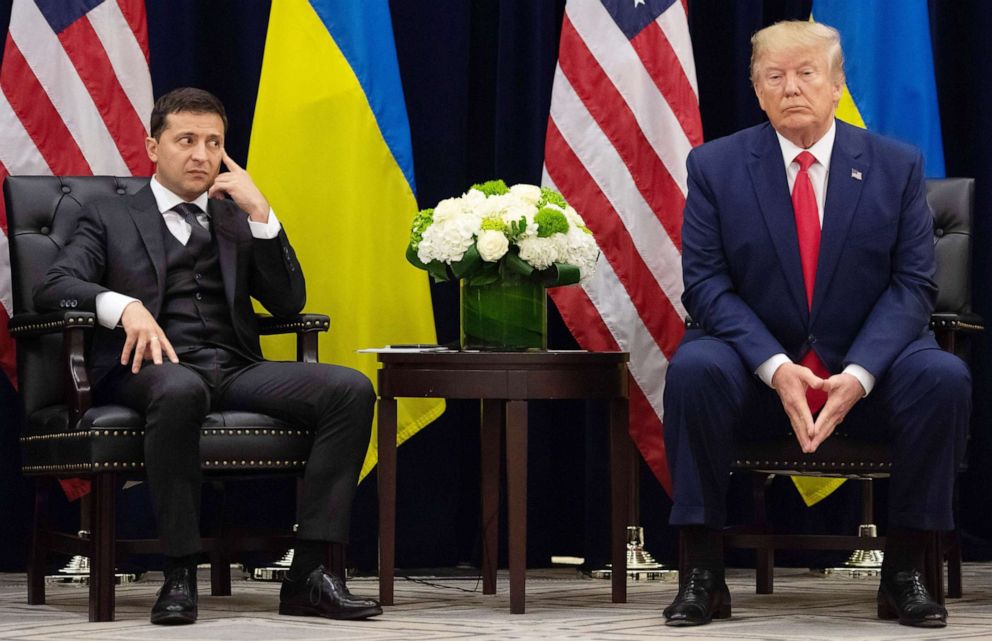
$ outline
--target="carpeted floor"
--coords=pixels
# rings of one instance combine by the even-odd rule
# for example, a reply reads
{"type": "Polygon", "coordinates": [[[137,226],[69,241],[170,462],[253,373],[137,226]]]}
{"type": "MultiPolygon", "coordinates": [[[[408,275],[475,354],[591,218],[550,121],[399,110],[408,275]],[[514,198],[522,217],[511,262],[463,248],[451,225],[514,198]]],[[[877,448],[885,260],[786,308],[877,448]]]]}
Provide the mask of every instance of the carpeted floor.
{"type": "MultiPolygon", "coordinates": [[[[118,588],[116,622],[93,624],[87,622],[87,589],[65,585],[49,586],[47,606],[27,606],[25,575],[0,574],[0,639],[43,641],[68,639],[84,641],[206,640],[449,639],[599,639],[610,640],[664,638],[775,640],[822,640],[869,641],[923,639],[992,639],[992,564],[965,564],[964,598],[949,600],[950,626],[940,630],[919,630],[876,619],[874,601],[877,580],[828,577],[794,569],[778,569],[774,595],[755,595],[753,571],[732,569],[728,577],[733,597],[733,618],[698,628],[670,629],[662,624],[661,609],[672,600],[678,586],[673,582],[630,582],[627,604],[611,604],[609,581],[585,579],[571,569],[533,570],[528,573],[526,615],[510,615],[507,577],[501,572],[497,596],[484,596],[476,578],[443,578],[397,579],[396,606],[388,607],[382,616],[366,622],[337,622],[276,615],[279,584],[237,580],[231,597],[210,597],[208,585],[201,581],[200,620],[196,625],[166,628],[148,624],[148,614],[160,580],[157,572],[134,584],[118,588]]],[[[375,578],[353,578],[348,585],[356,594],[373,596],[378,592],[375,578]]]]}

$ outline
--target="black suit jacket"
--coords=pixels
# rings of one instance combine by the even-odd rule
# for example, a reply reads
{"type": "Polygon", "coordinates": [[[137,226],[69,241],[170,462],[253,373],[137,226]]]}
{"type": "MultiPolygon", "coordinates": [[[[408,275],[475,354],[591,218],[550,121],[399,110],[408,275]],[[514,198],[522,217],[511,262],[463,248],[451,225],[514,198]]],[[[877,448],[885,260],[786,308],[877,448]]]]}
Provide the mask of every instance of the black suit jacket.
{"type": "MultiPolygon", "coordinates": [[[[162,217],[150,187],[146,186],[133,196],[98,201],[81,212],[77,229],[33,294],[37,309],[75,308],[95,312],[95,299],[98,294],[111,291],[137,298],[157,318],[161,310],[165,289],[166,253],[162,231],[162,217]]],[[[211,199],[208,209],[217,246],[225,293],[231,314],[231,322],[242,348],[261,359],[259,340],[251,298],[255,298],[273,315],[297,314],[305,304],[305,282],[299,263],[284,231],[280,230],[277,238],[265,240],[252,238],[246,214],[231,201],[211,199]]],[[[94,384],[119,364],[125,338],[125,332],[119,327],[112,330],[97,326],[89,355],[94,384]]]]}

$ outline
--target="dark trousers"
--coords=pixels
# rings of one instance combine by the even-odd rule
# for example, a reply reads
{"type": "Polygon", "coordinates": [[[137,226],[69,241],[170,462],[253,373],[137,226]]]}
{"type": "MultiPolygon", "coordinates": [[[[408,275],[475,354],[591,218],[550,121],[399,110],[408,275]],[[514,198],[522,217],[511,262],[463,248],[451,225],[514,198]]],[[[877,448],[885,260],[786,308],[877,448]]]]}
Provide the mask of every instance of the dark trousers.
{"type": "Polygon", "coordinates": [[[305,470],[302,503],[298,507],[299,539],[346,542],[349,533],[351,504],[369,442],[375,395],[370,381],[358,371],[334,365],[291,362],[247,362],[221,350],[207,349],[180,357],[181,363],[145,364],[137,374],[119,370],[103,381],[97,391],[100,402],[123,404],[146,416],[144,451],[146,472],[163,550],[169,556],[184,556],[200,551],[199,517],[202,474],[200,465],[199,440],[204,417],[210,411],[240,410],[266,414],[313,430],[314,438],[305,470]]]}
{"type": "MultiPolygon", "coordinates": [[[[952,498],[955,475],[962,457],[971,405],[970,373],[960,359],[935,347],[931,348],[908,348],[898,357],[886,375],[877,379],[873,391],[854,406],[838,429],[852,435],[882,438],[892,444],[893,465],[890,482],[890,527],[941,530],[953,529],[952,498]]],[[[733,348],[717,338],[703,337],[682,344],[669,365],[664,396],[666,450],[673,482],[674,503],[669,522],[674,525],[702,524],[714,528],[723,527],[726,516],[726,496],[734,440],[793,433],[776,392],[749,371],[733,348]]]]}

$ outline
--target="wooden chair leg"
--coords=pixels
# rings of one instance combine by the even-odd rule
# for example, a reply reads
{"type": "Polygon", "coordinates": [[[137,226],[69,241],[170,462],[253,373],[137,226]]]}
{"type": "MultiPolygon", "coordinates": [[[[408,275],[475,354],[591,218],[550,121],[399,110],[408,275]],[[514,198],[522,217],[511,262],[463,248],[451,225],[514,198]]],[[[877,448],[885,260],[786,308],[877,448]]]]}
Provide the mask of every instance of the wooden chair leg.
{"type": "Polygon", "coordinates": [[[774,559],[775,553],[774,548],[757,548],[756,553],[756,594],[772,594],[774,586],[774,559]]]}
{"type": "Polygon", "coordinates": [[[34,506],[33,523],[30,542],[30,548],[27,561],[28,589],[28,605],[42,605],[46,603],[45,584],[44,578],[46,570],[47,556],[47,551],[42,544],[43,534],[48,528],[49,486],[51,482],[47,479],[35,480],[34,506]]]}
{"type": "Polygon", "coordinates": [[[229,551],[232,547],[227,525],[227,510],[226,487],[222,482],[216,482],[212,484],[218,496],[220,503],[220,508],[215,514],[214,524],[215,544],[209,555],[210,563],[211,596],[231,596],[231,576],[230,569],[231,559],[229,551]]]}
{"type": "Polygon", "coordinates": [[[330,571],[338,576],[345,582],[347,581],[346,554],[346,549],[344,544],[339,542],[331,542],[328,546],[326,564],[330,571]]]}
{"type": "Polygon", "coordinates": [[[946,546],[947,564],[947,597],[952,598],[961,598],[963,594],[962,583],[962,553],[960,541],[957,530],[954,530],[947,534],[946,546]]]}
{"type": "Polygon", "coordinates": [[[941,543],[941,534],[935,531],[931,536],[928,544],[924,562],[925,568],[924,582],[927,589],[935,600],[943,604],[945,601],[945,594],[943,576],[943,553],[941,543]]]}
{"type": "MultiPolygon", "coordinates": [[[[774,587],[774,566],[775,550],[769,542],[765,547],[757,548],[756,553],[756,594],[772,594],[774,587]]],[[[770,532],[770,527],[767,518],[767,501],[766,497],[767,489],[775,476],[759,473],[752,475],[752,496],[754,504],[757,526],[761,531],[770,532]]]]}
{"type": "Polygon", "coordinates": [[[100,473],[92,477],[91,494],[91,531],[89,605],[89,620],[93,622],[114,621],[115,582],[116,512],[115,508],[117,481],[117,475],[113,473],[100,473]]]}

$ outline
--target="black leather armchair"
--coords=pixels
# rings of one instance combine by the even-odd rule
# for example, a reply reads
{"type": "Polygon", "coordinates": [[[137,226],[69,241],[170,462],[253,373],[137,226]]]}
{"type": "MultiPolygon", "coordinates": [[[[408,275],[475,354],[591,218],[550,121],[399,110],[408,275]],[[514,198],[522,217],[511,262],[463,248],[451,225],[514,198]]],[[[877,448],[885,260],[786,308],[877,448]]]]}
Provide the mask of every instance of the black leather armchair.
{"type": "MultiPolygon", "coordinates": [[[[82,177],[9,177],[4,185],[9,231],[15,314],[9,328],[17,343],[17,364],[26,421],[21,434],[23,474],[38,477],[32,543],[28,563],[28,603],[43,604],[46,557],[52,552],[90,556],[91,571],[89,620],[102,621],[114,619],[114,560],[123,553],[157,551],[156,540],[130,541],[118,540],[115,533],[115,494],[124,479],[143,476],[143,417],[124,406],[92,406],[85,356],[88,332],[95,326],[95,314],[71,308],[50,313],[35,314],[31,292],[74,231],[81,208],[92,200],[134,193],[148,182],[147,178],[82,177]],[[58,477],[85,477],[92,481],[92,492],[83,505],[83,521],[88,520],[89,536],[71,536],[50,530],[46,523],[47,495],[58,477]]],[[[259,413],[219,412],[208,415],[201,434],[201,462],[208,479],[228,479],[246,475],[300,473],[309,453],[310,433],[307,427],[289,424],[259,413]]],[[[292,540],[290,533],[240,536],[220,527],[217,537],[204,540],[204,549],[211,554],[212,593],[216,595],[230,595],[230,554],[235,550],[286,549],[292,540]]],[[[330,320],[324,315],[305,314],[290,318],[258,317],[261,334],[296,333],[298,360],[317,361],[317,333],[328,330],[330,320]]]]}
{"type": "MultiPolygon", "coordinates": [[[[888,477],[892,464],[887,445],[845,435],[839,430],[812,455],[803,454],[791,432],[769,441],[746,441],[738,443],[732,467],[733,472],[754,472],[754,492],[758,521],[757,528],[730,529],[724,536],[725,547],[753,548],[757,551],[757,593],[772,593],[775,549],[821,549],[850,550],[884,549],[884,538],[849,535],[808,535],[771,533],[765,518],[765,488],[776,475],[796,475],[840,477],[862,481],[864,522],[870,523],[872,511],[872,479],[888,477]]],[[[971,311],[971,256],[974,201],[974,180],[969,178],[927,180],[927,195],[934,217],[934,236],[936,255],[938,298],[930,324],[942,348],[963,355],[965,346],[958,337],[984,331],[983,320],[971,311]]],[[[948,547],[943,537],[935,536],[928,554],[927,581],[931,594],[943,601],[943,559],[948,554],[949,596],[961,596],[960,549],[953,534],[948,547]]]]}

